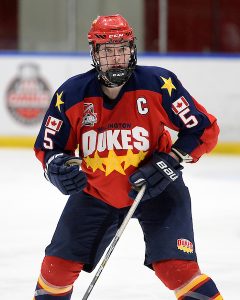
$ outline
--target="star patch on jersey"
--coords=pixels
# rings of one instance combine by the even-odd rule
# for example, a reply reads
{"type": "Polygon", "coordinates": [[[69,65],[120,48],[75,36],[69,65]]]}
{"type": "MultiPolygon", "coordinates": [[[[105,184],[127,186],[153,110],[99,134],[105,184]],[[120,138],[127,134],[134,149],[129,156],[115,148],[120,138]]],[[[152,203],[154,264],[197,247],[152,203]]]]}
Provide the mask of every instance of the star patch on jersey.
{"type": "Polygon", "coordinates": [[[168,92],[170,97],[171,97],[172,91],[174,88],[176,91],[176,88],[173,84],[170,76],[168,79],[167,79],[161,76],[160,76],[164,83],[161,88],[162,89],[167,89],[168,92]]]}
{"type": "Polygon", "coordinates": [[[63,121],[58,119],[51,116],[48,116],[48,118],[46,122],[45,126],[53,130],[58,132],[60,129],[63,123],[63,121]]]}
{"type": "Polygon", "coordinates": [[[177,246],[178,250],[180,250],[186,253],[193,253],[193,243],[187,239],[181,238],[182,239],[177,239],[177,246]]]}
{"type": "Polygon", "coordinates": [[[87,168],[91,167],[94,173],[97,169],[98,169],[105,173],[105,176],[107,176],[113,172],[114,171],[115,171],[123,175],[126,175],[125,170],[131,166],[137,167],[142,160],[144,160],[145,157],[148,151],[139,151],[139,153],[134,153],[129,148],[126,154],[127,155],[118,156],[114,150],[109,150],[108,156],[106,157],[100,157],[97,150],[94,154],[94,157],[92,157],[88,156],[84,158],[87,168]]]}
{"type": "Polygon", "coordinates": [[[61,105],[65,103],[62,101],[63,90],[60,94],[56,93],[57,98],[55,106],[56,107],[58,108],[59,112],[61,112],[61,105]]]}

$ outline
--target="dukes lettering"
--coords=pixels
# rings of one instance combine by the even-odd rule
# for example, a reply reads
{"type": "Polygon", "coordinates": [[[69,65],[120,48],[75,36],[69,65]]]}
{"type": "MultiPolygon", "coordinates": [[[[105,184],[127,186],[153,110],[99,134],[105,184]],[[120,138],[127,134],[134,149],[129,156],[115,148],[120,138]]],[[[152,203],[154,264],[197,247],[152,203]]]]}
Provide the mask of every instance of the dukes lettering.
{"type": "Polygon", "coordinates": [[[94,130],[86,131],[82,136],[82,140],[84,157],[92,154],[95,150],[102,152],[106,150],[135,149],[145,151],[149,149],[149,138],[148,140],[149,135],[148,131],[142,127],[136,126],[131,130],[125,129],[107,130],[103,132],[98,132],[94,130]]]}

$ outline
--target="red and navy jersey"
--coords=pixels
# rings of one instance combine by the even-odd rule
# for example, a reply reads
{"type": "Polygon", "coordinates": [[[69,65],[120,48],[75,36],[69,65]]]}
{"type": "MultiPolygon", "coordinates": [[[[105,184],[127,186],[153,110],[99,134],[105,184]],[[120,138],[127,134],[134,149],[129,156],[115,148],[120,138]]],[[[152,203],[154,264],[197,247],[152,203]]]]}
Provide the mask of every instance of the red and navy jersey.
{"type": "Polygon", "coordinates": [[[170,152],[172,144],[170,135],[165,128],[169,128],[178,131],[178,138],[173,145],[193,157],[193,162],[197,161],[204,153],[211,151],[216,144],[219,130],[215,117],[208,113],[205,108],[196,101],[182,85],[174,73],[162,68],[146,66],[137,66],[130,78],[124,85],[115,100],[109,99],[102,91],[95,69],[71,78],[64,83],[55,93],[44,119],[35,144],[36,155],[44,167],[47,157],[52,154],[62,152],[73,154],[77,151],[83,160],[82,169],[87,174],[88,184],[84,191],[111,205],[119,208],[131,205],[132,201],[128,196],[130,185],[128,179],[131,174],[150,157],[154,151],[170,152]]]}

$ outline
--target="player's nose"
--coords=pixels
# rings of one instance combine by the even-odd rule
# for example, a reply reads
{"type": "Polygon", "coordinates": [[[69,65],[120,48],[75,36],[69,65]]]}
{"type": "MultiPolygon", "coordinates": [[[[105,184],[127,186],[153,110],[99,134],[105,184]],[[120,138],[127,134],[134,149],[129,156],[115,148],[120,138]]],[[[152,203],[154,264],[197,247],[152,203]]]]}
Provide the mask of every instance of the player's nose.
{"type": "Polygon", "coordinates": [[[121,60],[121,55],[119,53],[115,52],[114,55],[114,57],[113,58],[115,63],[119,63],[121,60]]]}

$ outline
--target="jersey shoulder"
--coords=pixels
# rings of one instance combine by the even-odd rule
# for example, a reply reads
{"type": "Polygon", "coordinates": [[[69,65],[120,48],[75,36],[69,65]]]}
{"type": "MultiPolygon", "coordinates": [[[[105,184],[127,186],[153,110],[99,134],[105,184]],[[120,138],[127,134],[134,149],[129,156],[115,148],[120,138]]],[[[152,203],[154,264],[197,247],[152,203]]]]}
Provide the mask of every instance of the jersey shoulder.
{"type": "Polygon", "coordinates": [[[97,76],[95,69],[91,69],[90,71],[80,74],[74,76],[65,81],[57,90],[54,96],[61,95],[63,101],[64,101],[66,108],[67,109],[79,102],[83,101],[86,97],[90,97],[99,96],[99,91],[96,84],[97,76]]]}
{"type": "Polygon", "coordinates": [[[149,66],[141,65],[137,65],[136,68],[137,73],[140,75],[146,74],[154,76],[165,76],[169,75],[176,76],[173,72],[165,68],[160,67],[156,66],[149,66]]]}
{"type": "Polygon", "coordinates": [[[92,80],[92,79],[95,75],[96,74],[95,69],[92,69],[84,73],[78,74],[74,76],[71,77],[64,82],[60,87],[61,88],[68,89],[77,88],[84,83],[85,83],[92,80]]]}
{"type": "Polygon", "coordinates": [[[170,99],[172,100],[180,95],[185,91],[181,83],[178,79],[176,75],[170,70],[155,66],[137,66],[135,72],[136,80],[138,89],[146,89],[163,95],[165,99],[170,99]]]}
{"type": "Polygon", "coordinates": [[[161,67],[155,66],[137,66],[136,69],[136,76],[139,76],[141,80],[142,77],[146,82],[147,82],[153,79],[153,78],[158,79],[162,78],[160,77],[164,77],[166,78],[170,77],[174,79],[177,78],[175,74],[171,71],[167,69],[161,67]]]}
{"type": "Polygon", "coordinates": [[[171,71],[167,69],[161,67],[155,66],[140,66],[138,65],[135,70],[136,81],[141,89],[146,89],[162,93],[162,87],[167,81],[167,83],[171,83],[174,85],[179,85],[179,81],[176,75],[171,71]]]}

